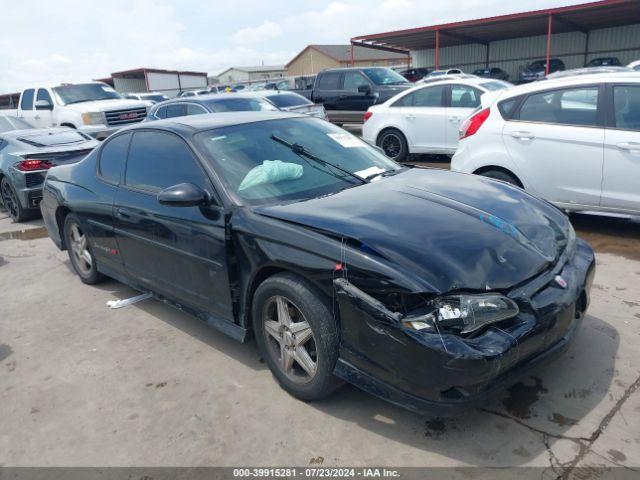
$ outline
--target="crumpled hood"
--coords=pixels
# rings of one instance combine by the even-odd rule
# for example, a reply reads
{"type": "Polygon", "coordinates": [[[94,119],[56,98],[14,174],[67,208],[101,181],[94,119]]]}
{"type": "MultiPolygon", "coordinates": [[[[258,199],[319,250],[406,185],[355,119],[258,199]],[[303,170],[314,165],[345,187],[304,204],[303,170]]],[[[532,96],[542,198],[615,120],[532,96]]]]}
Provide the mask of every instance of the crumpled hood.
{"type": "Polygon", "coordinates": [[[66,108],[82,113],[87,112],[95,112],[114,111],[126,109],[141,108],[146,108],[146,105],[143,101],[126,99],[111,99],[107,100],[91,101],[67,105],[66,108]]]}
{"type": "Polygon", "coordinates": [[[402,271],[408,271],[427,282],[439,293],[455,290],[496,290],[508,289],[536,275],[554,263],[568,241],[569,223],[567,218],[556,208],[514,187],[482,177],[439,170],[415,168],[370,184],[347,189],[336,194],[293,204],[255,207],[256,213],[303,225],[362,243],[364,251],[377,253],[402,271]]]}

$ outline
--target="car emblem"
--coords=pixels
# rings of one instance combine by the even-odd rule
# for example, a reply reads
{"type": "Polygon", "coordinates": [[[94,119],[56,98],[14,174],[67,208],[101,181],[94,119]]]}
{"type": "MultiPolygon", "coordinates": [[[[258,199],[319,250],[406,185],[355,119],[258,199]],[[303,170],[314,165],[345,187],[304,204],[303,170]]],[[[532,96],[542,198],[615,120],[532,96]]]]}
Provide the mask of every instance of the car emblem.
{"type": "Polygon", "coordinates": [[[566,281],[560,275],[556,275],[554,279],[557,285],[562,288],[565,289],[566,289],[568,285],[566,281]]]}
{"type": "Polygon", "coordinates": [[[119,116],[120,121],[121,120],[124,120],[133,119],[137,117],[137,114],[135,113],[124,113],[119,116]]]}

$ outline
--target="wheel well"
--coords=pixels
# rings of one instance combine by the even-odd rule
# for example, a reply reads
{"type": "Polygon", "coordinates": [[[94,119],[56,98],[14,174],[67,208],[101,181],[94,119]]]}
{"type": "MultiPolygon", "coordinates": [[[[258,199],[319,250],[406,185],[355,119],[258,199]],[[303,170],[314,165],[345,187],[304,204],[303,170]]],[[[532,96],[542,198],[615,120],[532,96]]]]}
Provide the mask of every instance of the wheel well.
{"type": "Polygon", "coordinates": [[[514,173],[507,169],[502,167],[496,166],[485,166],[480,168],[473,172],[473,173],[477,175],[481,175],[491,170],[500,171],[510,176],[515,180],[519,187],[524,189],[523,185],[520,179],[514,173]]]}
{"type": "Polygon", "coordinates": [[[406,142],[406,137],[402,131],[395,127],[384,127],[378,134],[376,138],[376,145],[377,145],[380,138],[384,133],[392,130],[398,132],[405,140],[406,142]]]}
{"type": "Polygon", "coordinates": [[[57,208],[55,215],[56,221],[58,228],[62,249],[66,249],[64,234],[64,224],[66,217],[71,211],[66,207],[62,206],[57,208]]]}

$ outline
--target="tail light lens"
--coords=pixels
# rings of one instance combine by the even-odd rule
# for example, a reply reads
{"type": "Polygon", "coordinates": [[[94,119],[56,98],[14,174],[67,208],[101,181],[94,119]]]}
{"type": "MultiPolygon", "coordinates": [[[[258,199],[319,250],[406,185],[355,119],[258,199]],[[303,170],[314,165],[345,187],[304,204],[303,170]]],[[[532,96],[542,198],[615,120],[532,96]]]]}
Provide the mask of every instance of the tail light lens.
{"type": "Polygon", "coordinates": [[[365,123],[373,114],[374,113],[370,111],[365,111],[363,119],[365,123]]]}
{"type": "Polygon", "coordinates": [[[25,172],[48,169],[54,166],[51,162],[47,160],[35,159],[25,159],[14,164],[14,167],[19,170],[25,172]]]}
{"type": "Polygon", "coordinates": [[[480,128],[490,115],[490,108],[487,108],[476,113],[470,117],[465,120],[462,124],[460,128],[459,136],[460,140],[466,138],[475,134],[480,128]]]}

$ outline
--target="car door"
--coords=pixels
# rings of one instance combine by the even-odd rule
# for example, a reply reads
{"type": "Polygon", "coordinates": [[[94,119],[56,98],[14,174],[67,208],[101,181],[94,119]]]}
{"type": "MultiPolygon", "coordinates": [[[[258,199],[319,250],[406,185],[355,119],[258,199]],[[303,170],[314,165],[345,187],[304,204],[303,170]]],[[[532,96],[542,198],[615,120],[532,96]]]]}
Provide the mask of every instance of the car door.
{"type": "Polygon", "coordinates": [[[117,239],[127,272],[141,285],[178,302],[209,313],[219,319],[232,320],[231,300],[227,270],[224,214],[222,208],[213,204],[209,206],[177,207],[162,205],[157,201],[157,195],[163,188],[182,183],[193,183],[215,197],[211,183],[194,153],[182,138],[172,133],[158,130],[136,130],[133,134],[126,164],[123,183],[116,196],[114,207],[114,221],[117,239]]]}
{"type": "Polygon", "coordinates": [[[480,98],[483,92],[476,88],[468,85],[460,84],[449,84],[448,98],[446,110],[445,135],[445,147],[449,153],[454,153],[458,146],[459,132],[460,125],[480,104],[480,98]]]}
{"type": "Polygon", "coordinates": [[[39,88],[36,97],[36,102],[34,105],[35,110],[34,115],[34,122],[35,126],[43,128],[54,126],[53,119],[53,110],[54,106],[52,98],[49,92],[46,88],[39,88]],[[50,106],[50,108],[45,108],[37,107],[38,101],[46,101],[50,106]]]}
{"type": "Polygon", "coordinates": [[[28,122],[35,126],[35,118],[36,112],[34,109],[35,89],[31,88],[23,91],[20,102],[20,112],[23,118],[28,122]]]}
{"type": "Polygon", "coordinates": [[[640,212],[640,83],[611,85],[609,89],[610,95],[606,98],[612,114],[607,120],[607,127],[604,134],[604,160],[601,207],[640,212]]]}
{"type": "Polygon", "coordinates": [[[329,71],[319,74],[317,82],[317,88],[314,88],[313,95],[313,99],[314,103],[322,103],[326,110],[339,110],[339,98],[343,93],[341,89],[342,76],[342,72],[338,71],[329,71]]]}
{"type": "Polygon", "coordinates": [[[446,98],[446,85],[434,85],[421,88],[410,93],[401,98],[394,105],[401,106],[402,130],[408,140],[410,152],[423,153],[430,152],[441,153],[446,150],[445,139],[445,132],[446,110],[445,104],[446,98]]]}
{"type": "Polygon", "coordinates": [[[553,202],[571,205],[598,206],[600,202],[602,177],[604,133],[603,98],[603,87],[596,85],[581,85],[572,87],[555,89],[530,94],[524,100],[512,120],[505,122],[503,129],[504,143],[521,176],[526,188],[553,202]]]}
{"type": "Polygon", "coordinates": [[[360,71],[355,70],[353,71],[346,71],[344,75],[342,96],[341,94],[338,99],[338,110],[353,111],[365,111],[374,103],[373,86],[371,83],[360,71]]]}

